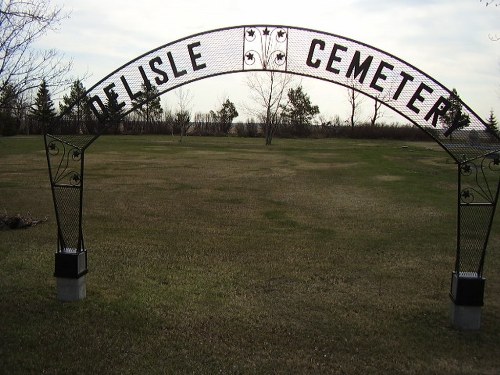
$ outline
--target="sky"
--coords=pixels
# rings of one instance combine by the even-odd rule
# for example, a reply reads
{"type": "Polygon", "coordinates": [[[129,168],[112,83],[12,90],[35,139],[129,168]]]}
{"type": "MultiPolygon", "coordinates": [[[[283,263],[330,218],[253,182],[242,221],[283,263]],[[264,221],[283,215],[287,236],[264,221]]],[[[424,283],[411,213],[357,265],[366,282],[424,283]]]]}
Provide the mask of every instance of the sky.
{"type": "MultiPolygon", "coordinates": [[[[500,7],[487,6],[478,0],[310,0],[306,1],[232,0],[141,0],[50,0],[53,6],[62,6],[69,16],[61,22],[57,30],[46,34],[36,45],[41,48],[54,48],[73,62],[72,74],[76,77],[85,77],[84,85],[89,88],[113,71],[136,57],[162,45],[190,35],[224,27],[257,24],[283,25],[307,28],[340,35],[368,44],[396,56],[423,71],[448,88],[456,88],[462,100],[482,118],[487,118],[491,109],[500,120],[500,41],[491,41],[496,36],[500,37],[500,7]]],[[[192,111],[205,113],[219,108],[226,97],[234,102],[241,115],[235,121],[242,120],[249,116],[244,109],[250,102],[245,73],[215,77],[189,84],[184,88],[191,98],[192,111]]],[[[318,105],[323,118],[327,120],[338,114],[343,121],[349,117],[347,89],[334,84],[313,79],[297,77],[296,84],[302,84],[314,104],[318,105]]],[[[178,101],[177,94],[171,92],[162,96],[163,105],[175,111],[178,101]]],[[[359,120],[366,120],[370,115],[373,101],[366,98],[359,120]]],[[[381,121],[389,123],[403,119],[387,108],[381,121]]]]}

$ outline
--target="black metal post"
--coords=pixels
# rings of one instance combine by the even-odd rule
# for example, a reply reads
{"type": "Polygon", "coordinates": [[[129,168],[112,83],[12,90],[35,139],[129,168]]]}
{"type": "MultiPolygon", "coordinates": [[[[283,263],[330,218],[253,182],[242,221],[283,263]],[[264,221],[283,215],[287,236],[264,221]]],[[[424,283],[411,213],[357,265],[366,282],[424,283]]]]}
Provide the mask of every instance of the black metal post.
{"type": "Polygon", "coordinates": [[[484,261],[500,190],[500,157],[498,153],[492,153],[482,158],[458,164],[458,197],[457,220],[457,245],[455,269],[452,273],[450,296],[452,301],[452,309],[451,313],[452,323],[456,328],[470,330],[480,329],[481,320],[481,307],[483,306],[485,281],[483,275],[484,261]]]}
{"type": "Polygon", "coordinates": [[[87,254],[84,244],[82,224],[83,218],[83,183],[84,161],[84,149],[62,138],[47,134],[44,138],[50,178],[58,231],[57,249],[55,255],[55,270],[54,275],[57,280],[57,291],[58,299],[65,301],[71,301],[83,299],[86,295],[87,254]]]}

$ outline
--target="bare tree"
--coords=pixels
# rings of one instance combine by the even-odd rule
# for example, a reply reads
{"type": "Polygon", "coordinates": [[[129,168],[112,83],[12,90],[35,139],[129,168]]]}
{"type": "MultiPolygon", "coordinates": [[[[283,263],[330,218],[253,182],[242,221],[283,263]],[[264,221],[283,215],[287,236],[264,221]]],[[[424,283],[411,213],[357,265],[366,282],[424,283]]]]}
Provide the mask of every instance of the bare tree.
{"type": "Polygon", "coordinates": [[[162,121],[165,125],[167,132],[169,129],[172,136],[173,137],[174,136],[175,118],[175,117],[171,109],[166,105],[163,112],[163,117],[162,121]]]}
{"type": "Polygon", "coordinates": [[[284,107],[282,102],[286,99],[286,95],[293,82],[293,78],[291,75],[274,71],[269,71],[262,73],[253,73],[248,76],[247,81],[247,85],[250,90],[251,99],[254,105],[252,108],[247,108],[247,112],[256,117],[264,123],[265,145],[271,145],[273,136],[280,119],[280,114],[284,107]]]}
{"type": "Polygon", "coordinates": [[[34,47],[34,43],[49,31],[55,29],[66,16],[62,13],[61,8],[51,7],[49,1],[41,0],[0,0],[0,92],[4,92],[7,87],[11,87],[16,95],[38,88],[42,80],[46,81],[48,87],[62,86],[72,82],[66,78],[72,63],[63,62],[63,58],[54,50],[40,50],[34,47]]]}
{"type": "Polygon", "coordinates": [[[361,94],[360,92],[356,90],[356,84],[353,79],[348,88],[348,99],[350,106],[350,121],[351,127],[354,127],[358,116],[361,103],[364,101],[364,97],[360,96],[361,94]]]}
{"type": "Polygon", "coordinates": [[[179,142],[182,142],[183,136],[186,135],[189,130],[190,126],[191,108],[193,97],[189,89],[185,89],[181,87],[175,91],[176,97],[177,97],[178,109],[175,116],[177,125],[180,127],[180,138],[179,142]]]}
{"type": "Polygon", "coordinates": [[[480,2],[484,2],[486,6],[493,5],[496,7],[500,6],[500,0],[480,0],[480,2]]]}
{"type": "MultiPolygon", "coordinates": [[[[497,7],[499,7],[500,5],[500,0],[479,0],[487,6],[491,5],[497,7]]],[[[489,39],[496,42],[496,41],[500,41],[500,36],[496,35],[498,34],[493,35],[489,34],[489,39]]]]}
{"type": "Polygon", "coordinates": [[[370,122],[371,126],[375,126],[378,119],[379,120],[382,116],[383,118],[383,113],[381,110],[382,102],[377,96],[374,100],[374,109],[372,117],[371,116],[370,122]]]}

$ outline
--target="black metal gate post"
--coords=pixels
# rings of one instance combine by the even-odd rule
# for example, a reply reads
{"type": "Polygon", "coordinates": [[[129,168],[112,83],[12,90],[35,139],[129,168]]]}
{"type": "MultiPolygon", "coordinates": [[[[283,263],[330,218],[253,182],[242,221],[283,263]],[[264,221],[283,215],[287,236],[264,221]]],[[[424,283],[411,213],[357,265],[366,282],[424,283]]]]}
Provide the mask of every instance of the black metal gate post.
{"type": "Polygon", "coordinates": [[[85,248],[82,228],[83,206],[84,148],[72,142],[71,138],[66,139],[62,136],[58,137],[46,134],[44,138],[53,198],[55,209],[58,230],[57,239],[57,249],[55,255],[55,275],[57,282],[57,298],[62,301],[74,301],[86,298],[87,253],[85,248]]]}
{"type": "Polygon", "coordinates": [[[457,248],[455,268],[452,275],[450,296],[452,300],[451,311],[451,319],[454,327],[466,330],[476,330],[480,328],[481,320],[481,310],[483,303],[485,280],[483,273],[485,255],[500,191],[500,154],[492,153],[484,157],[458,164],[458,209],[457,232],[457,248]]]}

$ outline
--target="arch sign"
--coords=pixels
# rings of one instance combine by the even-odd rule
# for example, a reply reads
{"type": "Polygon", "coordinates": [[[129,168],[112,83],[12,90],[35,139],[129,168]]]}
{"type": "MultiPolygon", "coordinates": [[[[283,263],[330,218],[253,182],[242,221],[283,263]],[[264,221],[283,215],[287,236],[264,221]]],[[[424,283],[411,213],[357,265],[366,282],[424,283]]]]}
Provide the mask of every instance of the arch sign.
{"type": "Polygon", "coordinates": [[[70,300],[85,298],[85,275],[87,271],[87,256],[82,233],[84,156],[86,150],[113,121],[113,112],[124,116],[145,104],[143,91],[155,88],[156,96],[195,81],[224,74],[257,71],[272,71],[314,78],[351,88],[381,102],[407,119],[432,137],[456,161],[458,176],[457,254],[450,295],[453,303],[452,321],[459,328],[479,328],[484,288],[483,266],[500,187],[500,139],[498,133],[490,130],[484,121],[440,83],[410,64],[375,47],[341,36],[314,30],[287,26],[253,25],[225,28],[196,34],[159,47],[132,60],[98,82],[48,129],[45,139],[47,157],[58,226],[58,246],[55,265],[58,284],[58,298],[70,300]],[[442,122],[443,116],[451,120],[442,122]]]}

